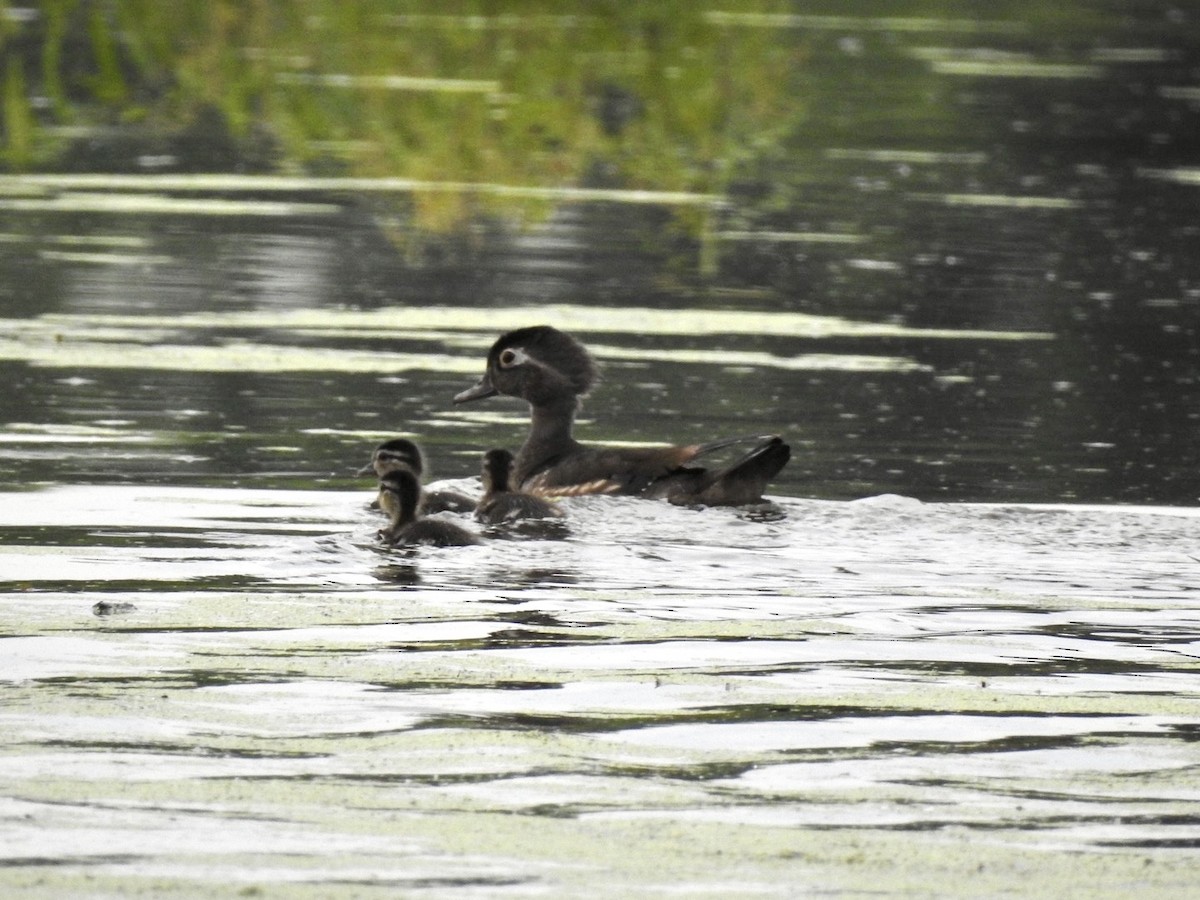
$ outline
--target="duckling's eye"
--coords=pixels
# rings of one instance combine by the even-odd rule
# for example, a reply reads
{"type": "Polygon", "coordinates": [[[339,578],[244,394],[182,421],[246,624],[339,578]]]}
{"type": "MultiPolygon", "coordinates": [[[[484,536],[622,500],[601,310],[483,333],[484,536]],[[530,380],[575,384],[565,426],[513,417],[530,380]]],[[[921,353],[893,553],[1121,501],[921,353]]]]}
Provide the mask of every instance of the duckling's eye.
{"type": "Polygon", "coordinates": [[[515,366],[523,359],[522,355],[516,350],[510,348],[502,351],[498,357],[498,361],[501,367],[508,368],[515,366]]]}

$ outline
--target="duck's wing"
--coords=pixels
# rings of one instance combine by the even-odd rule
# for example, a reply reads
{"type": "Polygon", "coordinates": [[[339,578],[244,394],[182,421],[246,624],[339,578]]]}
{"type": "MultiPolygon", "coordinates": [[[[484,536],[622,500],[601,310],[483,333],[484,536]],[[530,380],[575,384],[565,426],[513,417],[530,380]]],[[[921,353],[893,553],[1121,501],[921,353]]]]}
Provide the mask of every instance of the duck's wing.
{"type": "Polygon", "coordinates": [[[544,460],[520,482],[522,491],[539,496],[572,496],[594,494],[639,494],[656,480],[680,470],[696,455],[698,445],[640,448],[582,446],[570,453],[544,460]]]}
{"type": "Polygon", "coordinates": [[[593,494],[630,494],[688,504],[736,505],[759,501],[766,484],[789,460],[790,450],[780,437],[772,434],[719,439],[701,444],[647,448],[624,448],[584,447],[566,456],[548,459],[522,481],[522,490],[540,496],[569,496],[593,494]],[[724,468],[705,468],[696,461],[717,450],[752,441],[757,445],[739,459],[724,468]]]}

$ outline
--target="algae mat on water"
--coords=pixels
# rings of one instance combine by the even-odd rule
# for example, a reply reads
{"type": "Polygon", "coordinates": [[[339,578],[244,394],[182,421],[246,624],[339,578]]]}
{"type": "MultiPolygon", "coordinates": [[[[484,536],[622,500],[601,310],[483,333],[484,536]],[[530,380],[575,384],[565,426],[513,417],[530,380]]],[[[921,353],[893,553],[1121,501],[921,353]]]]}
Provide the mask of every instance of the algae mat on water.
{"type": "Polygon", "coordinates": [[[6,494],[0,539],[3,677],[0,682],[2,886],[23,896],[695,896],[862,896],[1185,896],[1200,876],[1196,728],[1200,727],[1193,548],[1200,520],[1191,510],[926,504],[894,497],[848,504],[784,499],[768,518],[603,497],[567,501],[571,533],[561,539],[512,535],[462,550],[404,555],[378,548],[368,493],[89,486],[6,494]]]}

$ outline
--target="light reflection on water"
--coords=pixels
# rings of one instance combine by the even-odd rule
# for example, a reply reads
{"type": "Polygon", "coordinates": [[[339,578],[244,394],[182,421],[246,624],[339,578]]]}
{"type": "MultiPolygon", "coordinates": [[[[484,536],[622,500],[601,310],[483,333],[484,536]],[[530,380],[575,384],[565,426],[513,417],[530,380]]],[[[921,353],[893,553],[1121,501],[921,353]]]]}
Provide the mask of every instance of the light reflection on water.
{"type": "Polygon", "coordinates": [[[1200,722],[1195,565],[1200,519],[1191,510],[945,505],[887,496],[852,504],[780,499],[783,516],[760,522],[730,509],[691,510],[623,498],[568,498],[569,534],[560,540],[494,539],[481,546],[404,555],[377,547],[368,492],[73,486],[6,495],[2,542],[4,806],[22,824],[4,828],[9,856],[31,855],[53,836],[64,859],[103,864],[103,878],[132,879],[153,871],[190,883],[196,837],[270,817],[271,839],[204,844],[223,866],[258,872],[308,859],[316,885],[379,863],[419,870],[450,829],[495,829],[466,866],[528,887],[574,883],[547,863],[562,851],[611,873],[646,878],[648,861],[614,852],[638,821],[685,829],[702,844],[651,842],[676,866],[713,852],[785,854],[799,840],[824,844],[840,832],[874,853],[891,853],[898,831],[941,833],[932,853],[987,835],[994,855],[1031,864],[1045,848],[1109,853],[1107,866],[1141,868],[1143,855],[1196,843],[1194,734],[1200,722]],[[575,823],[583,831],[551,854],[519,849],[530,821],[575,823]]]}

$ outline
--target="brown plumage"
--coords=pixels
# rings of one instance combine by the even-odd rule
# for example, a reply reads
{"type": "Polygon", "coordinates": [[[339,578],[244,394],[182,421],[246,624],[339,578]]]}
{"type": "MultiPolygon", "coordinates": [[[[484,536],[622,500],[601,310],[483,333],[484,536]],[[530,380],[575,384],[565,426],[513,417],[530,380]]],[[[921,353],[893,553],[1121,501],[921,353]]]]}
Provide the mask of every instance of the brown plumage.
{"type": "Polygon", "coordinates": [[[416,476],[408,468],[398,468],[384,475],[380,482],[381,497],[387,496],[382,504],[389,512],[391,520],[388,527],[380,531],[380,537],[394,546],[403,546],[423,544],[442,547],[470,545],[481,543],[477,537],[454,523],[438,519],[421,518],[417,510],[420,488],[416,476]]]}
{"type": "Polygon", "coordinates": [[[453,398],[457,404],[501,394],[525,399],[531,407],[531,429],[515,460],[511,479],[522,491],[546,495],[570,495],[590,493],[631,494],[683,504],[738,505],[759,502],[768,481],[789,461],[791,449],[776,435],[730,438],[699,444],[653,448],[588,447],[575,440],[572,431],[579,400],[597,382],[597,368],[585,348],[572,337],[549,326],[535,326],[508,332],[495,342],[488,355],[485,374],[478,384],[453,398]],[[756,445],[741,458],[725,468],[709,469],[695,463],[716,450],[753,440],[756,445]]]}
{"type": "MultiPolygon", "coordinates": [[[[412,441],[405,438],[396,438],[384,442],[373,451],[371,462],[358,471],[358,475],[374,474],[380,478],[400,468],[407,468],[417,476],[419,486],[425,467],[424,458],[420,448],[412,441]]],[[[418,513],[427,514],[445,511],[459,513],[472,512],[476,504],[474,500],[458,492],[441,490],[427,491],[421,489],[418,503],[418,513]]],[[[385,505],[389,500],[382,488],[373,504],[391,516],[392,510],[385,505]]]]}
{"type": "Polygon", "coordinates": [[[540,497],[521,491],[515,491],[510,486],[510,474],[513,462],[513,455],[508,450],[494,449],[485,454],[481,475],[484,491],[475,511],[475,518],[482,523],[493,525],[527,519],[557,519],[563,516],[562,509],[540,497]]]}

